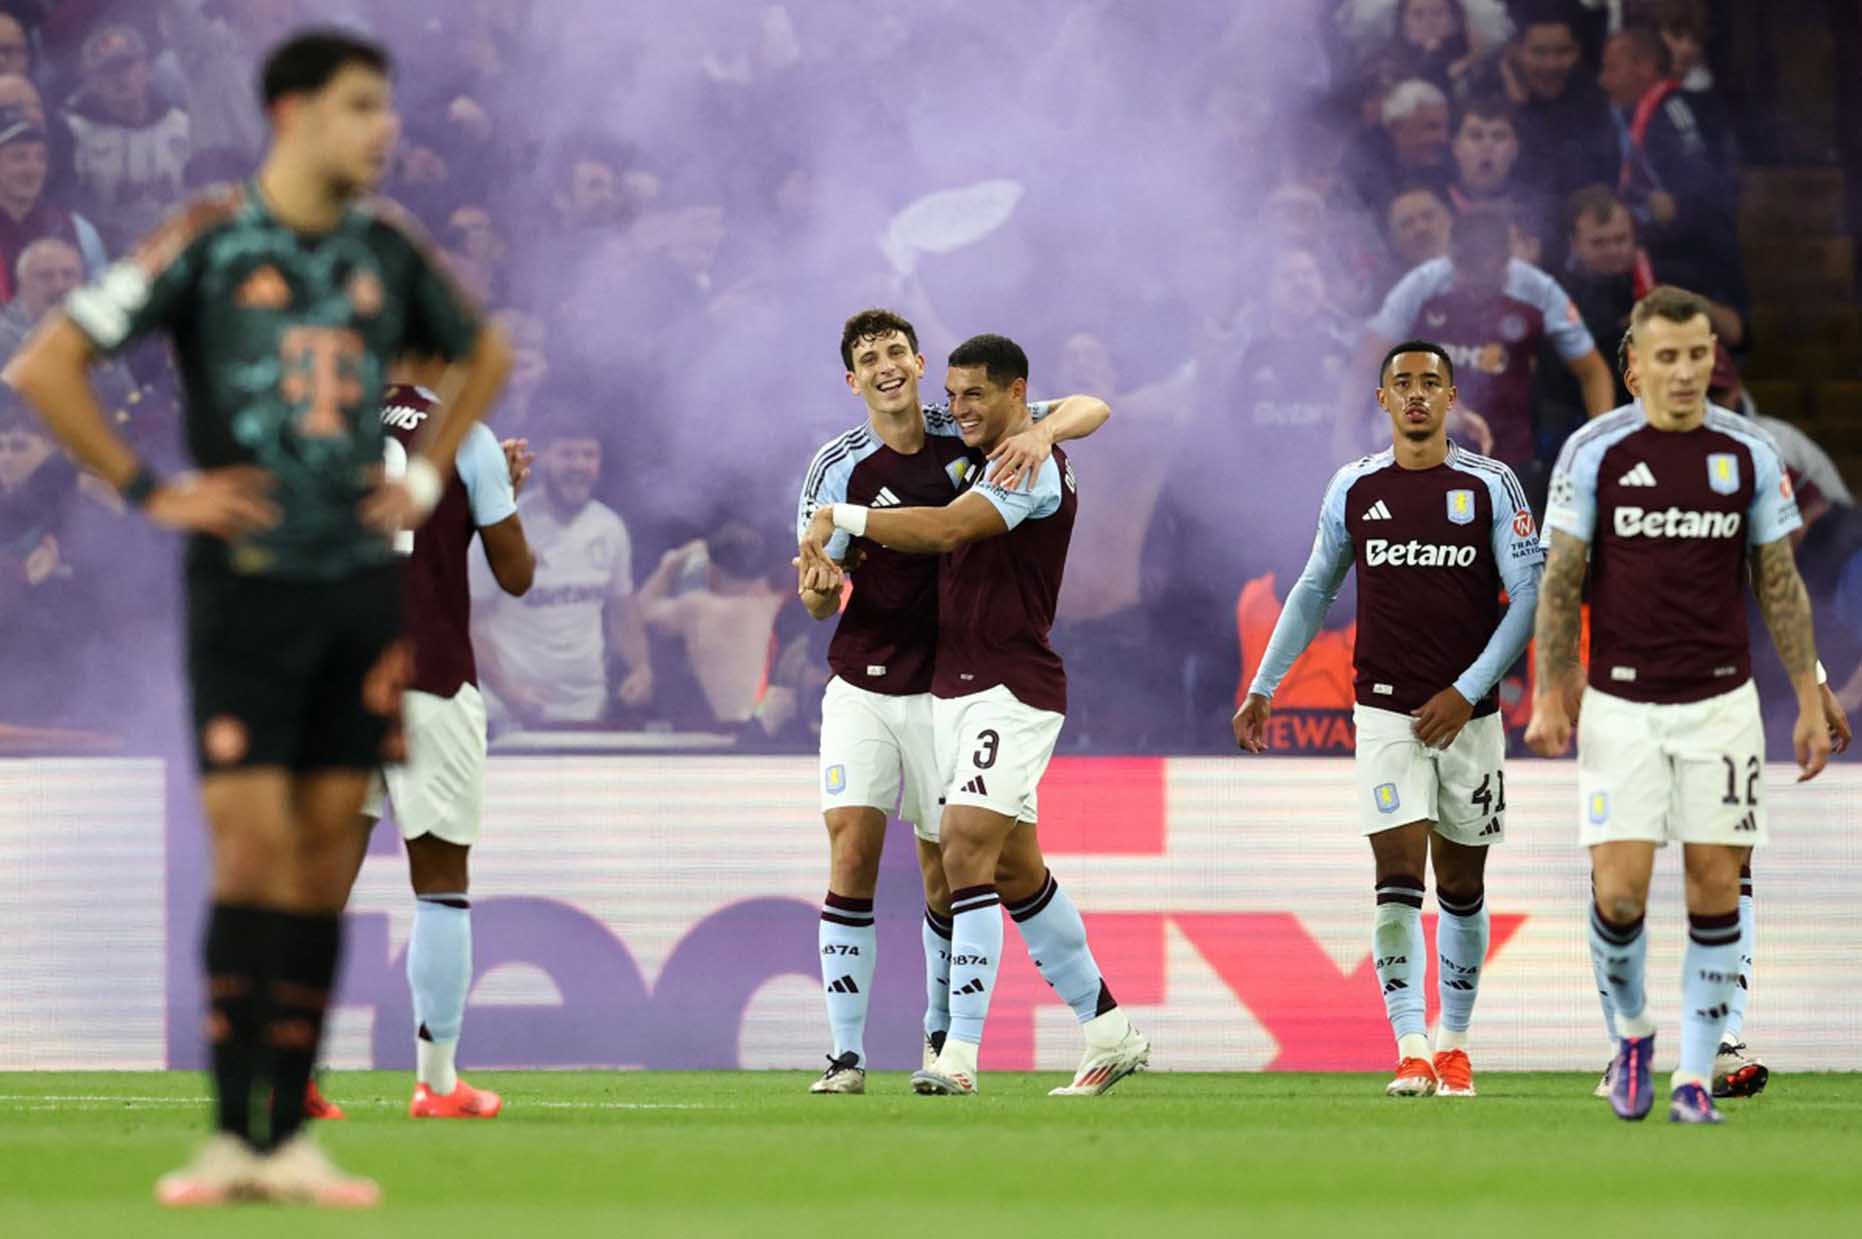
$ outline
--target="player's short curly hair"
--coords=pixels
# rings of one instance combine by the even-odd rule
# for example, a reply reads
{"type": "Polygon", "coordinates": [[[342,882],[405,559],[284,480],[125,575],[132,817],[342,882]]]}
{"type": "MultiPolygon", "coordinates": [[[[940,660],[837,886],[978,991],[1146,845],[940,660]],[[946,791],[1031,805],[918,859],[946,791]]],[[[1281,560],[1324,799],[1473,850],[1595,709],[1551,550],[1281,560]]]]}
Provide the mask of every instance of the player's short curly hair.
{"type": "Polygon", "coordinates": [[[914,355],[920,350],[915,330],[911,322],[895,312],[884,308],[873,307],[861,311],[850,317],[844,324],[840,347],[841,358],[847,372],[853,372],[853,346],[862,339],[875,338],[895,333],[904,334],[914,355]]]}

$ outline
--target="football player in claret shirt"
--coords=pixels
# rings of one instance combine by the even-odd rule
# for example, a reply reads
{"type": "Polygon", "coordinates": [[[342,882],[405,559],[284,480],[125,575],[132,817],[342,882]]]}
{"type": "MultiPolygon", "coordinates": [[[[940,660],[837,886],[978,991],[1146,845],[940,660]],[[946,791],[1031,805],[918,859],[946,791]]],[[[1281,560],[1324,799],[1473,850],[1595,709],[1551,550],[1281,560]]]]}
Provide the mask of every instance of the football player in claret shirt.
{"type": "MultiPolygon", "coordinates": [[[[1714,1098],[1755,1096],[1766,1088],[1771,1072],[1765,1062],[1750,1050],[1744,1039],[1744,1025],[1756,969],[1756,927],[1750,847],[1741,847],[1740,852],[1739,927],[1739,977],[1731,999],[1713,1066],[1710,1089],[1714,1098]]],[[[1854,736],[1847,714],[1819,666],[1818,691],[1834,754],[1846,751],[1854,736]]],[[[1593,1093],[1606,1100],[1611,1094],[1619,1035],[1607,977],[1599,974],[1597,980],[1612,1057],[1593,1093]]],[[[1640,397],[1639,380],[1628,358],[1634,330],[1624,331],[1618,349],[1618,366],[1631,397],[1640,397]]],[[[1793,472],[1787,459],[1787,477],[1793,472]]]]}
{"type": "Polygon", "coordinates": [[[1671,1078],[1671,1122],[1720,1123],[1710,1092],[1714,1062],[1741,973],[1740,866],[1767,835],[1763,732],[1750,654],[1744,593],[1748,577],[1799,702],[1792,743],[1804,780],[1821,772],[1832,750],[1831,728],[1820,693],[1809,599],[1795,565],[1790,535],[1802,524],[1779,453],[1763,429],[1707,402],[1716,342],[1702,297],[1662,285],[1643,298],[1632,313],[1629,354],[1640,396],[1638,402],[1592,422],[1567,440],[1553,474],[1546,523],[1549,552],[1536,624],[1537,676],[1527,743],[1543,756],[1562,756],[1572,740],[1572,704],[1578,697],[1579,835],[1591,854],[1590,946],[1595,976],[1610,998],[1620,1039],[1611,1082],[1611,1104],[1621,1118],[1640,1121],[1652,1109],[1655,1026],[1646,1002],[1644,914],[1656,848],[1673,840],[1683,844],[1689,940],[1684,954],[1679,1065],[1671,1078]],[[1588,574],[1590,606],[1589,670],[1579,679],[1580,600],[1588,574]]]}
{"type": "Polygon", "coordinates": [[[937,629],[928,687],[936,856],[949,899],[948,1030],[940,1049],[912,1079],[920,1094],[974,1095],[979,1047],[1003,949],[1002,909],[1009,911],[1043,975],[1081,1021],[1087,1045],[1075,1078],[1054,1095],[1097,1096],[1148,1062],[1150,1046],[1117,1005],[1091,953],[1080,915],[1046,869],[1036,834],[1036,790],[1064,723],[1067,679],[1049,639],[1074,517],[1076,483],[1064,454],[1056,450],[1025,469],[984,469],[1036,424],[1026,399],[1028,362],[1021,348],[1002,336],[983,335],[964,342],[948,358],[949,418],[968,452],[955,474],[957,496],[941,506],[839,501],[816,508],[801,537],[803,584],[832,588],[849,538],[935,564],[937,629]]]}
{"type": "MultiPolygon", "coordinates": [[[[826,1072],[810,1086],[816,1094],[864,1092],[865,1032],[877,940],[872,901],[888,813],[896,803],[901,817],[914,825],[926,903],[922,934],[926,981],[923,1064],[929,1066],[942,1050],[950,1024],[949,973],[953,921],[938,842],[941,785],[933,735],[932,678],[938,639],[939,561],[862,540],[857,546],[842,532],[828,547],[834,562],[802,567],[798,583],[801,599],[816,620],[839,616],[828,659],[835,673],[823,697],[821,745],[822,807],[830,838],[830,884],[818,932],[825,998],[834,1045],[826,1072]],[[853,592],[842,609],[842,566],[854,577],[853,592]]],[[[1105,402],[1087,395],[1030,406],[1031,427],[995,442],[987,459],[969,449],[949,408],[920,404],[919,385],[925,367],[912,323],[889,310],[867,309],[846,320],[840,344],[848,386],[865,404],[866,423],[824,444],[805,480],[797,515],[798,539],[807,539],[810,522],[822,508],[849,501],[877,506],[944,506],[977,470],[985,468],[1012,490],[1044,463],[1055,443],[1090,435],[1110,416],[1105,402]]],[[[1036,848],[1006,856],[1000,882],[1010,893],[1010,910],[1042,974],[1055,983],[1082,974],[1081,957],[1091,959],[1078,911],[1053,880],[1036,848]]],[[[1097,995],[1066,990],[1084,1019],[1096,1014],[1097,995]]]]}
{"type": "Polygon", "coordinates": [[[1520,482],[1506,465],[1456,446],[1446,435],[1446,417],[1455,398],[1454,367],[1442,347],[1419,339],[1395,346],[1384,359],[1377,396],[1392,424],[1392,448],[1342,467],[1326,490],[1311,558],[1289,596],[1248,696],[1232,722],[1239,747],[1262,753],[1274,691],[1315,636],[1348,571],[1357,571],[1358,614],[1355,650],[1356,798],[1376,864],[1373,958],[1400,1061],[1386,1092],[1390,1096],[1474,1096],[1468,1032],[1491,933],[1483,881],[1488,847],[1505,838],[1505,739],[1495,685],[1527,647],[1542,555],[1520,482]],[[1426,1019],[1427,954],[1422,919],[1425,870],[1433,863],[1440,914],[1436,947],[1442,1024],[1431,1054],[1426,1019]]]}
{"type": "Polygon", "coordinates": [[[187,531],[188,667],[204,808],[212,839],[212,903],[204,942],[217,1133],[189,1167],[158,1182],[157,1198],[174,1207],[259,1198],[352,1207],[376,1204],[380,1188],[336,1169],[302,1130],[306,1094],[335,977],[358,816],[373,770],[394,751],[405,653],[393,535],[419,526],[440,499],[457,449],[498,391],[509,366],[509,346],[453,286],[392,206],[364,198],[384,173],[397,129],[385,50],[342,31],[295,35],[268,55],[260,83],[274,141],[253,180],[200,196],[46,320],[5,372],[76,458],[162,527],[187,531]],[[92,360],[157,331],[173,340],[184,385],[187,444],[201,472],[157,478],[110,426],[85,378],[92,360]],[[415,440],[401,477],[384,477],[380,401],[391,361],[410,350],[456,361],[441,388],[450,415],[415,440]]]}

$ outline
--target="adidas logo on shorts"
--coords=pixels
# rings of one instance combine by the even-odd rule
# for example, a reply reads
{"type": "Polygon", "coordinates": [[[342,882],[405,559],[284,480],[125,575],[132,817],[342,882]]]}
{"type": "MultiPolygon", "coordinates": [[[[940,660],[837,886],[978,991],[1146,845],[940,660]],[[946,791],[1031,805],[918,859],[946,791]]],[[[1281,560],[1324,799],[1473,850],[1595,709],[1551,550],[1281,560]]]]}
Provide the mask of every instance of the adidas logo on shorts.
{"type": "Polygon", "coordinates": [[[988,793],[982,776],[978,775],[962,786],[960,790],[965,793],[987,797],[988,793]]]}

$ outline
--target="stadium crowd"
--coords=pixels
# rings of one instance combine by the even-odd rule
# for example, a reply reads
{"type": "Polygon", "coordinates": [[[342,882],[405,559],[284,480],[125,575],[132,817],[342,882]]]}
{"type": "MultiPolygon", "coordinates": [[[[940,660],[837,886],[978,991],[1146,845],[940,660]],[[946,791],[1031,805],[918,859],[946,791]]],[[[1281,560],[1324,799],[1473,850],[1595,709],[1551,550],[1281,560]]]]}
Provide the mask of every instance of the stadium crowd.
{"type": "MultiPolygon", "coordinates": [[[[674,18],[603,19],[604,5],[485,0],[387,6],[344,0],[3,0],[0,19],[0,348],[9,354],[75,284],[102,271],[199,187],[249,174],[263,143],[252,87],[257,55],[282,32],[309,20],[361,22],[396,49],[403,133],[386,190],[421,219],[454,276],[507,326],[519,351],[513,382],[490,424],[539,456],[521,511],[542,561],[528,596],[481,603],[476,637],[495,730],[571,726],[731,734],[743,748],[811,750],[830,625],[812,623],[794,598],[792,513],[802,473],[818,443],[859,420],[834,351],[842,318],[869,304],[897,307],[917,324],[934,394],[947,348],[972,331],[1004,331],[1029,346],[1038,393],[1104,395],[1115,420],[1073,454],[1084,492],[1055,642],[1078,671],[1068,745],[1091,752],[1226,750],[1228,719],[1302,562],[1320,490],[1338,462],[1374,444],[1373,359],[1408,335],[1441,340],[1459,366],[1463,441],[1505,459],[1538,494],[1561,442],[1583,420],[1627,400],[1616,355],[1631,303],[1659,279],[1709,296],[1723,346],[1714,398],[1759,416],[1742,369],[1763,346],[1739,209],[1741,173],[1775,136],[1776,108],[1722,88],[1734,5],[1700,0],[1330,0],[1270,5],[1183,0],[1160,22],[1150,6],[1047,0],[1021,7],[1043,38],[1020,41],[989,8],[939,0],[887,13],[849,3],[689,4],[674,18]]],[[[0,723],[133,735],[171,712],[176,573],[168,544],[77,472],[9,395],[0,429],[0,723]]],[[[1862,535],[1841,470],[1803,428],[1771,417],[1811,522],[1801,552],[1826,660],[1851,712],[1862,706],[1862,535]]],[[[147,458],[179,467],[174,373],[160,348],[135,351],[98,371],[100,393],[147,458]]],[[[1341,730],[1293,723],[1350,717],[1349,633],[1318,643],[1283,691],[1284,749],[1330,752],[1341,730]]],[[[1529,703],[1523,667],[1506,689],[1516,727],[1529,703]]],[[[1828,378],[1862,380],[1853,350],[1828,378]]]]}

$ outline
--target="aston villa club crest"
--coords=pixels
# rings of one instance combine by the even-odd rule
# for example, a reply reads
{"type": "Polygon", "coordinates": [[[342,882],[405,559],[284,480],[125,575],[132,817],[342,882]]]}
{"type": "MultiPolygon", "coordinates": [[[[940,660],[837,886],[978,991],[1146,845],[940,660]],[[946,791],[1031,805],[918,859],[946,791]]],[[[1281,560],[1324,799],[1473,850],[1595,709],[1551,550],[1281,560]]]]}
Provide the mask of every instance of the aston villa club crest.
{"type": "Polygon", "coordinates": [[[1467,489],[1456,489],[1448,492],[1446,498],[1447,516],[1451,523],[1461,525],[1471,524],[1475,518],[1474,491],[1467,489]]]}
{"type": "Polygon", "coordinates": [[[1395,812],[1400,806],[1400,798],[1397,786],[1392,782],[1387,782],[1374,787],[1374,794],[1375,802],[1379,812],[1385,814],[1395,812]]]}
{"type": "Polygon", "coordinates": [[[1714,492],[1722,494],[1736,494],[1740,486],[1739,468],[1737,455],[1730,453],[1714,453],[1707,456],[1707,468],[1710,487],[1714,492]]]}
{"type": "Polygon", "coordinates": [[[1508,314],[1501,321],[1499,330],[1502,338],[1509,343],[1518,343],[1526,337],[1528,328],[1525,320],[1517,314],[1508,314]]]}

